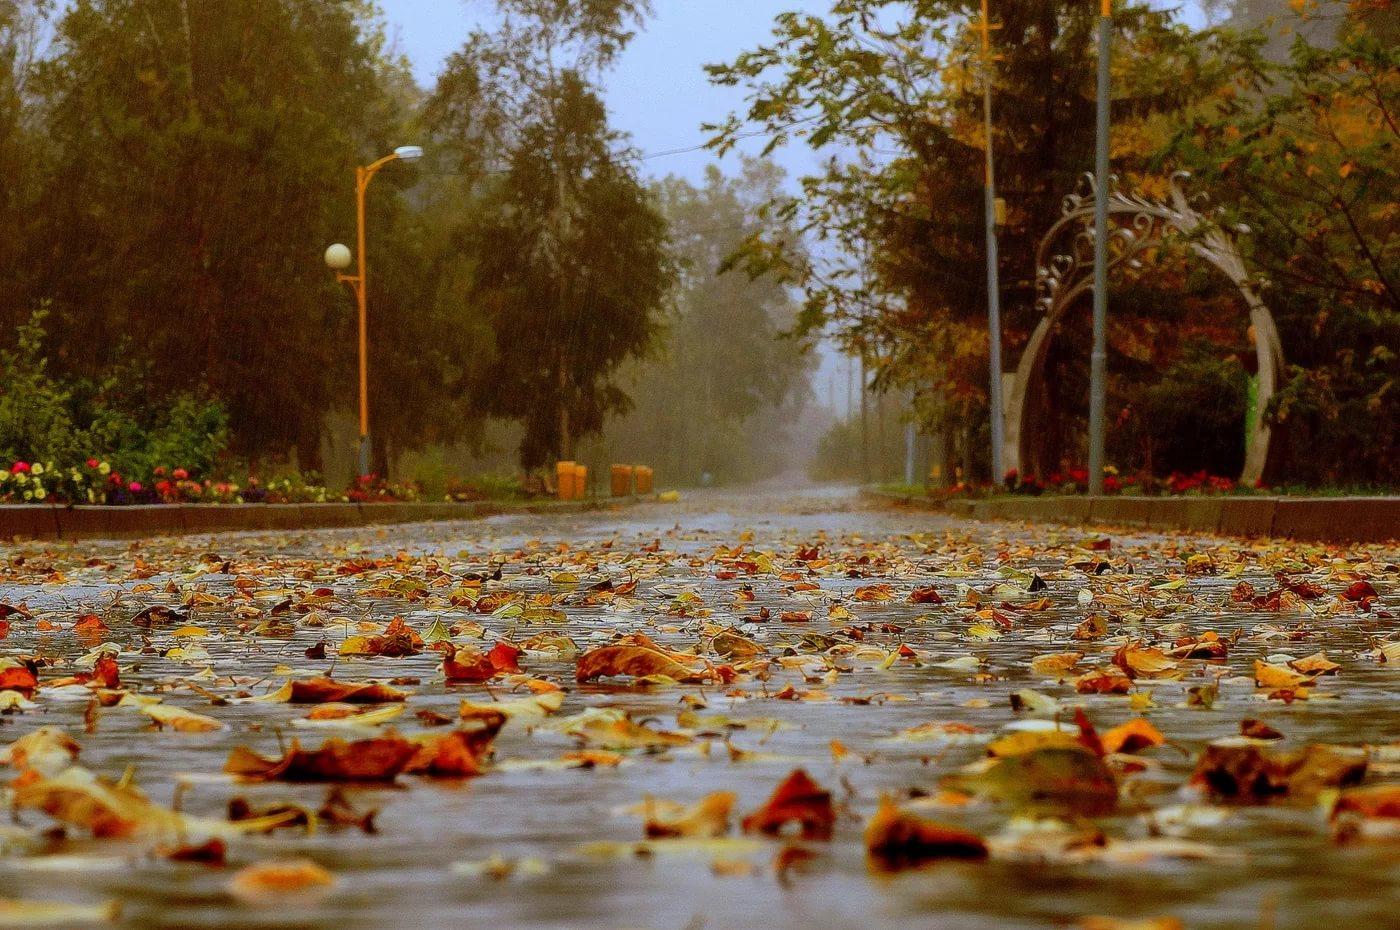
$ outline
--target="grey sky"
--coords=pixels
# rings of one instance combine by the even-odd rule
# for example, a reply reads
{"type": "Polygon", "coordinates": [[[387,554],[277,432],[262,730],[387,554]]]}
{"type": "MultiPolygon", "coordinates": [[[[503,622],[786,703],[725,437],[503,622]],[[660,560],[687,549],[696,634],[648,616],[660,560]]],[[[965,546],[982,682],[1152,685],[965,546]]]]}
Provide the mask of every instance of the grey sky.
{"type": "MultiPolygon", "coordinates": [[[[701,66],[729,59],[769,35],[774,16],[787,9],[828,10],[830,0],[655,0],[656,14],[607,78],[607,97],[616,127],[630,134],[642,153],[661,153],[694,146],[705,140],[699,124],[719,120],[742,102],[741,90],[710,86],[701,66]]],[[[403,51],[411,58],[419,83],[431,87],[446,56],[457,49],[473,25],[485,21],[491,0],[379,0],[403,51]]],[[[648,174],[677,173],[696,180],[715,158],[711,153],[700,151],[649,157],[645,163],[648,174]]],[[[815,162],[806,151],[794,150],[778,158],[792,171],[799,172],[815,162]]]]}
{"type": "MultiPolygon", "coordinates": [[[[626,51],[617,68],[608,75],[607,96],[616,127],[629,133],[642,153],[661,153],[694,146],[705,139],[699,124],[720,119],[742,102],[742,91],[708,84],[702,65],[727,60],[769,37],[774,16],[785,10],[827,11],[831,0],[654,0],[656,15],[626,51]]],[[[411,58],[419,83],[431,87],[446,56],[459,47],[469,30],[486,16],[492,5],[489,0],[379,0],[404,52],[411,58]]],[[[705,166],[715,160],[710,152],[701,151],[652,157],[644,163],[649,174],[675,173],[698,180],[705,166]]],[[[800,173],[816,163],[811,154],[801,147],[793,147],[776,157],[791,173],[800,173]]],[[[1195,0],[1163,0],[1154,6],[1185,6],[1195,22],[1195,0]]]]}

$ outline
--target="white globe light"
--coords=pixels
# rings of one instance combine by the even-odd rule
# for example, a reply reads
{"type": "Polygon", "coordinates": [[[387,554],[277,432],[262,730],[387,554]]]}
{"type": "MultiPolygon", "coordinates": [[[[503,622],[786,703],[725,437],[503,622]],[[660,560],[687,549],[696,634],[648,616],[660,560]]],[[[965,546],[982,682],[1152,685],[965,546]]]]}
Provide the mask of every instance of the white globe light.
{"type": "Polygon", "coordinates": [[[336,243],[327,248],[325,255],[325,262],[330,269],[337,271],[343,271],[350,267],[353,257],[350,249],[344,244],[336,243]]]}

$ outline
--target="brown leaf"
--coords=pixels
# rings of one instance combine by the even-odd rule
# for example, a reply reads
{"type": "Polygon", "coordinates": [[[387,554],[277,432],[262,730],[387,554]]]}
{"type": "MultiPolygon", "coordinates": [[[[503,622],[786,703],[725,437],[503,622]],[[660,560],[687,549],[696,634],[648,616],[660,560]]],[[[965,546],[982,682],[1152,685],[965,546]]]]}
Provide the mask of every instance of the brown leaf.
{"type": "Polygon", "coordinates": [[[1101,694],[1126,693],[1131,690],[1132,680],[1116,666],[1107,666],[1090,671],[1075,679],[1076,692],[1083,694],[1101,694]]]}
{"type": "Polygon", "coordinates": [[[764,805],[743,819],[742,827],[745,832],[759,832],[778,836],[787,824],[795,822],[799,825],[802,839],[812,840],[830,840],[834,828],[835,812],[830,793],[820,787],[801,769],[796,769],[780,783],[764,805]]]}
{"type": "Polygon", "coordinates": [[[579,657],[576,670],[576,680],[581,683],[602,677],[619,676],[643,677],[661,675],[683,682],[701,682],[711,680],[713,673],[708,668],[699,670],[688,667],[664,652],[643,645],[610,645],[589,650],[579,657]]]}
{"type": "Polygon", "coordinates": [[[364,682],[338,681],[324,676],[310,679],[289,681],[284,687],[287,702],[301,704],[324,703],[385,703],[406,701],[407,693],[384,684],[364,682]]]}
{"type": "Polygon", "coordinates": [[[492,753],[492,743],[505,721],[504,714],[493,720],[483,720],[480,728],[472,730],[455,730],[418,736],[414,741],[419,749],[402,770],[406,773],[419,773],[427,775],[453,777],[470,777],[482,774],[485,763],[492,753]]]}
{"type": "Polygon", "coordinates": [[[450,682],[468,682],[475,683],[487,681],[496,676],[500,671],[487,655],[474,648],[453,646],[449,645],[450,650],[444,657],[442,666],[446,679],[450,682]]]}
{"type": "Polygon", "coordinates": [[[287,752],[280,758],[265,757],[245,747],[236,747],[230,754],[224,769],[227,773],[254,780],[311,781],[392,781],[419,756],[421,746],[391,730],[381,737],[352,741],[331,737],[317,750],[303,750],[294,738],[287,752]]]}
{"type": "Polygon", "coordinates": [[[893,800],[884,795],[876,812],[866,826],[864,837],[868,864],[872,870],[890,872],[916,868],[941,859],[982,860],[988,858],[988,849],[984,840],[975,833],[943,825],[900,810],[893,800]]]}
{"type": "Polygon", "coordinates": [[[1308,801],[1326,788],[1347,787],[1360,783],[1368,766],[1364,750],[1313,743],[1296,753],[1275,753],[1253,742],[1238,737],[1214,741],[1206,747],[1191,777],[1191,783],[1206,790],[1218,799],[1247,804],[1257,804],[1283,798],[1308,801]]]}
{"type": "Polygon", "coordinates": [[[941,604],[945,602],[935,587],[931,586],[915,588],[910,594],[909,599],[910,603],[923,604],[941,604]]]}

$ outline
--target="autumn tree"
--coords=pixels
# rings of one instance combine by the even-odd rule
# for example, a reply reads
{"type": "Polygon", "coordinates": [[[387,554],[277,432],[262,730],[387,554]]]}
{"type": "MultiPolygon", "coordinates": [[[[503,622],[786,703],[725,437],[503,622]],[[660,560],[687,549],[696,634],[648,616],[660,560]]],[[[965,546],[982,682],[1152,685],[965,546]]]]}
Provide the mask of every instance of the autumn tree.
{"type": "Polygon", "coordinates": [[[1381,7],[1327,3],[1304,5],[1304,13],[1342,24],[1334,42],[1319,46],[1297,37],[1286,62],[1254,61],[1258,92],[1213,96],[1176,127],[1160,155],[1165,163],[1185,164],[1229,209],[1227,220],[1248,226],[1248,259],[1270,284],[1264,294],[1277,318],[1291,374],[1271,413],[1291,454],[1288,474],[1309,482],[1400,481],[1400,454],[1393,424],[1400,421],[1400,355],[1400,154],[1400,47],[1394,42],[1395,14],[1381,7]]]}
{"type": "MultiPolygon", "coordinates": [[[[870,363],[875,387],[905,385],[916,389],[927,424],[955,428],[965,468],[973,471],[986,444],[987,347],[984,242],[981,212],[983,151],[981,82],[994,80],[993,121],[999,192],[1007,202],[1007,221],[1000,231],[1002,299],[1006,328],[1004,370],[1009,369],[1035,321],[1034,256],[1039,237],[1059,215],[1061,200],[1092,165],[1096,60],[1093,37],[1098,9],[1090,3],[1011,0],[994,4],[994,62],[983,62],[975,20],[980,5],[969,0],[837,0],[827,15],[787,13],[777,17],[772,41],[710,71],[715,81],[747,90],[746,109],[715,127],[714,145],[724,151],[746,132],[766,133],[772,145],[805,144],[830,154],[821,171],[801,180],[803,196],[774,206],[818,245],[793,261],[781,243],[760,235],[749,242],[744,258],[751,269],[783,269],[806,293],[802,328],[829,333],[870,363]]],[[[1165,13],[1136,2],[1116,9],[1114,87],[1115,171],[1141,175],[1149,154],[1135,134],[1151,115],[1182,110],[1219,85],[1235,64],[1234,44],[1220,33],[1194,33],[1165,13]]],[[[1072,341],[1060,350],[1065,375],[1053,381],[1052,409],[1079,410],[1087,394],[1076,390],[1072,341]]],[[[1077,425],[1068,416],[1056,426],[1061,446],[1072,447],[1077,425]]],[[[1114,314],[1120,327],[1143,319],[1114,314]]],[[[1115,369],[1124,363],[1118,341],[1115,369]]]]}

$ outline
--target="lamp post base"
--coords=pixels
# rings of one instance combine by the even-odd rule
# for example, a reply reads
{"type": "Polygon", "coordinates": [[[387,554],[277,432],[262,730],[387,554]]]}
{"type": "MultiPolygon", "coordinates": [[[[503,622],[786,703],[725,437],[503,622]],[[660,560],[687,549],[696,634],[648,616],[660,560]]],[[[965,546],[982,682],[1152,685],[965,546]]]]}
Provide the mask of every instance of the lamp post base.
{"type": "Polygon", "coordinates": [[[358,475],[363,479],[367,479],[371,474],[371,441],[369,435],[365,434],[360,436],[358,457],[359,461],[358,475]]]}

